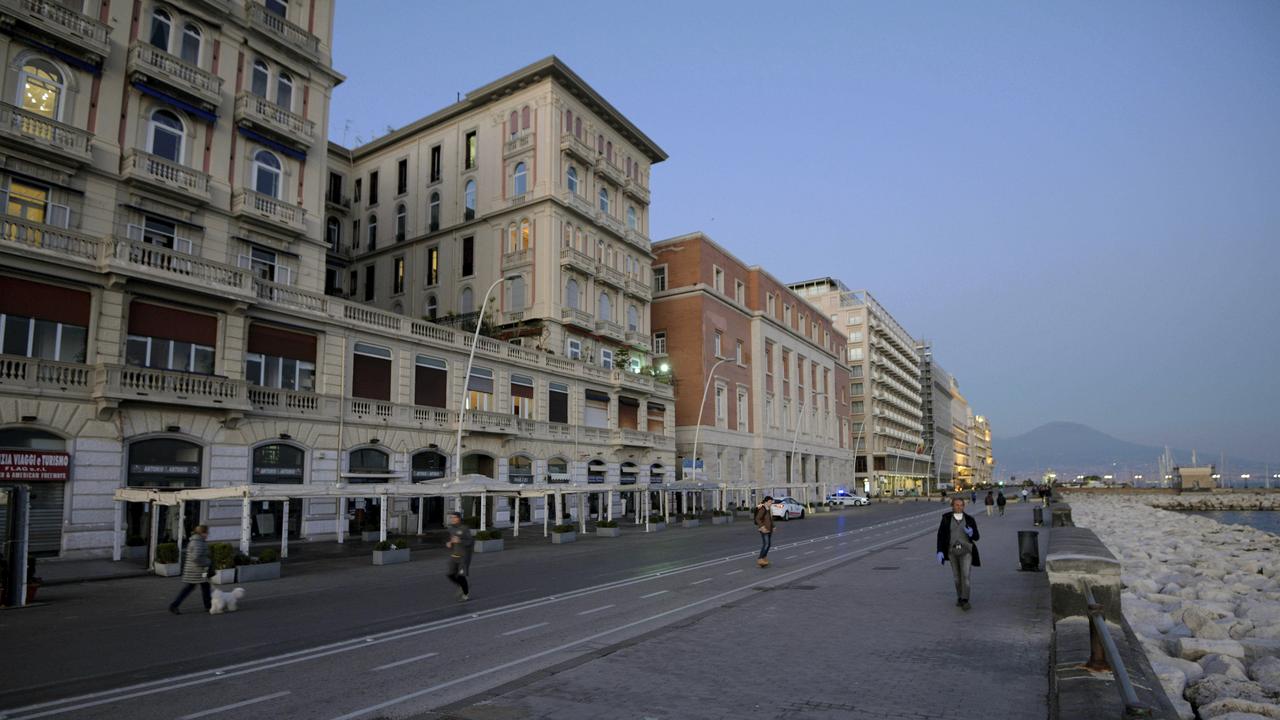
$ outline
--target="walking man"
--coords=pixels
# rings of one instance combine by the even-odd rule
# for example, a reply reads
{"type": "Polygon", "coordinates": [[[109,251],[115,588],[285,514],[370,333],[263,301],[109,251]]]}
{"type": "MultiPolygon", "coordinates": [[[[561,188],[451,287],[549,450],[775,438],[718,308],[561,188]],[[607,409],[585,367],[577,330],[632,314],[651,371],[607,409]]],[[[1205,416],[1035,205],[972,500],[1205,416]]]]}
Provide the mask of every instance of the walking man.
{"type": "Polygon", "coordinates": [[[169,611],[175,615],[180,614],[180,605],[199,585],[205,611],[211,610],[211,589],[208,578],[212,573],[212,565],[207,543],[208,529],[206,525],[198,525],[194,529],[185,549],[185,557],[182,566],[182,575],[183,587],[169,606],[169,611]]]}
{"type": "Polygon", "coordinates": [[[996,503],[998,510],[998,515],[1004,516],[1005,512],[1005,507],[1008,501],[1002,490],[1000,490],[996,498],[996,503]]]}
{"type": "Polygon", "coordinates": [[[1024,503],[1028,503],[1028,496],[1029,494],[1027,488],[1024,487],[1021,492],[1020,496],[1021,498],[1020,502],[1024,503]]]}
{"type": "Polygon", "coordinates": [[[992,491],[988,491],[984,499],[985,510],[988,517],[992,516],[995,503],[992,491]]]}
{"type": "Polygon", "coordinates": [[[940,564],[951,561],[954,582],[957,595],[956,605],[967,611],[970,607],[970,568],[980,566],[980,559],[976,543],[980,537],[975,519],[964,511],[965,503],[963,498],[953,498],[951,512],[944,514],[941,520],[936,541],[937,558],[940,564]]]}
{"type": "Polygon", "coordinates": [[[755,510],[754,521],[761,538],[761,547],[757,562],[758,567],[764,568],[769,566],[767,555],[771,547],[771,540],[774,524],[772,509],[772,496],[765,496],[755,510]]]}
{"type": "Polygon", "coordinates": [[[458,601],[469,601],[469,566],[472,556],[474,545],[474,539],[470,529],[462,523],[462,515],[458,512],[451,512],[449,518],[449,539],[446,545],[451,551],[447,576],[449,580],[458,586],[458,601]]]}

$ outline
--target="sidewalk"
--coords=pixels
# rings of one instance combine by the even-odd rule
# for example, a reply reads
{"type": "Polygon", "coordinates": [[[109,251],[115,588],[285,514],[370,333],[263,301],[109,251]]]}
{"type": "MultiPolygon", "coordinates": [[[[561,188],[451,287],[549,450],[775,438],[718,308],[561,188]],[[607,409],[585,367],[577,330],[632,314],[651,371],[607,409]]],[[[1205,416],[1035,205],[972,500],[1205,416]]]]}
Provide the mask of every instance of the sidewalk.
{"type": "MultiPolygon", "coordinates": [[[[839,718],[849,720],[941,719],[1032,720],[1047,718],[1050,623],[1046,575],[1019,571],[1016,530],[1040,530],[1041,559],[1048,544],[1048,527],[1032,528],[1032,504],[1009,504],[1006,517],[988,517],[978,508],[983,566],[974,570],[971,612],[955,607],[950,568],[935,562],[934,532],[849,563],[751,596],[695,618],[537,675],[531,682],[519,682],[423,717],[471,720],[502,717],[573,719],[615,716],[719,720],[733,718],[839,718]]],[[[786,570],[788,563],[777,559],[770,571],[786,570]]]]}

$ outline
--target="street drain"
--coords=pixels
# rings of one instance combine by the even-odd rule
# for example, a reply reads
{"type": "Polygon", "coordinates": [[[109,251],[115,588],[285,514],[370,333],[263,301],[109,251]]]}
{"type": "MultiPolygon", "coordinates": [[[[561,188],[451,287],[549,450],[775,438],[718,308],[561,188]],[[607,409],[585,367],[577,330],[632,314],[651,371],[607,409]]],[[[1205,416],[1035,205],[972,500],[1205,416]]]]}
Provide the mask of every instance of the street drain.
{"type": "Polygon", "coordinates": [[[876,570],[897,570],[901,568],[898,566],[876,566],[871,569],[876,570]]]}

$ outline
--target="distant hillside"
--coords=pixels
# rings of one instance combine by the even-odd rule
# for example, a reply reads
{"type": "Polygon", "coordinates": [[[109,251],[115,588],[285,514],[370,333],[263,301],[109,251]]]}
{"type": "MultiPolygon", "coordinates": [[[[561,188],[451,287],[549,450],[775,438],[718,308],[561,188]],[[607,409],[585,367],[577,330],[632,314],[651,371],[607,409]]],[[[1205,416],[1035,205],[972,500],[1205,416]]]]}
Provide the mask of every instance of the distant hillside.
{"type": "MultiPolygon", "coordinates": [[[[1127,442],[1080,423],[1057,421],[1046,424],[1020,435],[992,440],[1000,480],[1007,480],[1011,475],[1021,478],[1039,475],[1049,469],[1056,471],[1061,479],[1078,474],[1093,474],[1104,475],[1112,472],[1124,478],[1138,472],[1153,479],[1163,448],[1127,442]]],[[[1190,451],[1172,450],[1177,462],[1190,464],[1190,451]]],[[[1202,455],[1197,459],[1202,463],[1217,463],[1218,457],[1202,455]]]]}

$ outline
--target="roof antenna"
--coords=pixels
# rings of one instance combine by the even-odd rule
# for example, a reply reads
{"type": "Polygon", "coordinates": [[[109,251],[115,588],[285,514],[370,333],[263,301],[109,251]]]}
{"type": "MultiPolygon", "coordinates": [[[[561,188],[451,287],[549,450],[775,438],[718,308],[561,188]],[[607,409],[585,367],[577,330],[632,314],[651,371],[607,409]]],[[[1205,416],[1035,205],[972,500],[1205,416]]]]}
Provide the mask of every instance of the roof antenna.
{"type": "Polygon", "coordinates": [[[460,91],[456,91],[456,98],[455,102],[460,102],[461,100],[461,95],[460,91]]]}

